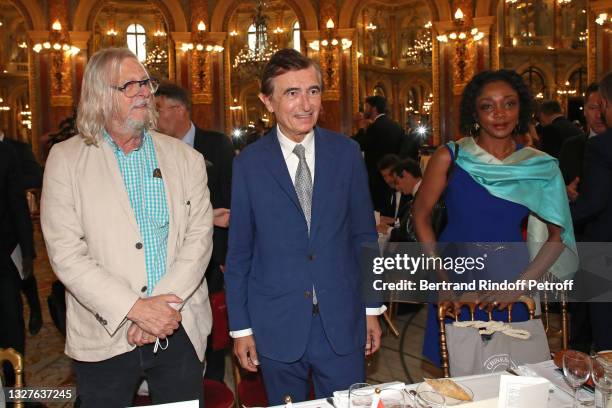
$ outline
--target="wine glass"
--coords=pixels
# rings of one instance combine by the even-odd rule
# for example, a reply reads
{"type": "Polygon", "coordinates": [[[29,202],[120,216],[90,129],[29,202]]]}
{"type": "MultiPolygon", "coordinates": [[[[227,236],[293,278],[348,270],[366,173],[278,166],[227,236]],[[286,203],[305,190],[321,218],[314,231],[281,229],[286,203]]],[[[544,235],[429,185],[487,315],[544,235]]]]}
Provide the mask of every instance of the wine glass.
{"type": "Polygon", "coordinates": [[[591,370],[591,359],[587,354],[573,350],[567,350],[563,355],[563,370],[567,382],[573,390],[574,394],[573,408],[577,408],[580,406],[577,395],[580,387],[582,385],[588,380],[591,370]]]}

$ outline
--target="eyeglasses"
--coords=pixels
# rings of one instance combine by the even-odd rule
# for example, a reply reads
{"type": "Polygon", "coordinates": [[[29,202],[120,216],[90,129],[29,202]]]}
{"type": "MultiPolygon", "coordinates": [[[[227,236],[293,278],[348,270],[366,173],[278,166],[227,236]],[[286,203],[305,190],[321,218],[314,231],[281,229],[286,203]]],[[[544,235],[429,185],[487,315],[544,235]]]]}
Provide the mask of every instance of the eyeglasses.
{"type": "Polygon", "coordinates": [[[159,86],[159,80],[152,78],[148,78],[143,80],[129,81],[121,86],[115,86],[111,85],[111,89],[112,88],[124,93],[125,97],[131,98],[135,97],[139,93],[142,86],[147,86],[151,93],[155,93],[159,86]]]}

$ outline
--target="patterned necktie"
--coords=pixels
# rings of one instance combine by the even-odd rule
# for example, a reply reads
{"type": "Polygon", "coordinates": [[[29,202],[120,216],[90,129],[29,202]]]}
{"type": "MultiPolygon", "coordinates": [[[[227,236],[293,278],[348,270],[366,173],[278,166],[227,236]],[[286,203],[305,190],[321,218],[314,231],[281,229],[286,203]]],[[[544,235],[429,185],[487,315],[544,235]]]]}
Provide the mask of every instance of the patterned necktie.
{"type": "Polygon", "coordinates": [[[308,228],[310,231],[311,217],[312,193],[312,180],[311,173],[306,161],[305,154],[305,150],[304,146],[297,144],[292,152],[299,158],[299,162],[295,177],[295,188],[300,204],[305,216],[308,228]]]}

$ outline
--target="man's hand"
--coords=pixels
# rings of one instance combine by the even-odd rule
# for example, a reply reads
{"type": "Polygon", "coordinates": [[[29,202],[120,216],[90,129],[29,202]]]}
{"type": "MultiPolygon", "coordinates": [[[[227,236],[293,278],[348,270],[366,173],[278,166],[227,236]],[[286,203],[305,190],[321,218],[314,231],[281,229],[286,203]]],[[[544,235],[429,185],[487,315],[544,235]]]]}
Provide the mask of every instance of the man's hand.
{"type": "Polygon", "coordinates": [[[241,337],[234,339],[234,353],[238,359],[241,366],[248,371],[255,372],[257,371],[257,367],[259,363],[257,356],[256,347],[253,335],[241,337]]]}
{"type": "Polygon", "coordinates": [[[366,338],[365,355],[368,356],[373,354],[380,348],[381,342],[381,338],[382,332],[377,315],[366,315],[366,338]]]}
{"type": "Polygon", "coordinates": [[[180,312],[169,305],[169,303],[181,303],[184,301],[177,296],[170,294],[165,294],[137,300],[128,314],[127,318],[137,324],[142,330],[162,339],[172,334],[177,329],[182,318],[180,312]]]}
{"type": "Polygon", "coordinates": [[[578,198],[579,194],[577,190],[580,179],[579,177],[576,177],[573,181],[566,186],[567,193],[569,201],[572,202],[576,200],[578,198]]]}
{"type": "Polygon", "coordinates": [[[213,209],[213,218],[214,226],[222,228],[228,228],[229,226],[230,214],[230,210],[226,208],[216,208],[218,209],[213,209]]]}
{"type": "Polygon", "coordinates": [[[395,223],[395,219],[392,217],[385,216],[381,216],[380,219],[380,223],[382,224],[386,224],[390,226],[394,225],[395,223]]]}
{"type": "Polygon", "coordinates": [[[382,223],[376,226],[377,230],[378,233],[387,234],[390,227],[390,226],[384,223],[382,223]]]}
{"type": "Polygon", "coordinates": [[[156,341],[156,337],[142,330],[136,323],[132,323],[128,330],[127,337],[128,343],[131,345],[142,346],[146,344],[152,343],[156,341]]]}
{"type": "Polygon", "coordinates": [[[28,279],[33,273],[33,259],[30,257],[23,257],[22,260],[23,276],[23,280],[28,279]]]}

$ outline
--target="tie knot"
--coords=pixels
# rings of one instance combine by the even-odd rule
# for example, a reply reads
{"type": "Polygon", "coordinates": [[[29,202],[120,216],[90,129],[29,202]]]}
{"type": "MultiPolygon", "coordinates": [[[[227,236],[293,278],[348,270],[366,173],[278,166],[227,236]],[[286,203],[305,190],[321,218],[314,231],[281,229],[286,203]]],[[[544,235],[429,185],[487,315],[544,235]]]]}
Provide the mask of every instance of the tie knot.
{"type": "Polygon", "coordinates": [[[305,148],[303,145],[299,144],[298,144],[294,147],[293,152],[293,153],[297,155],[300,160],[305,159],[305,148]]]}

